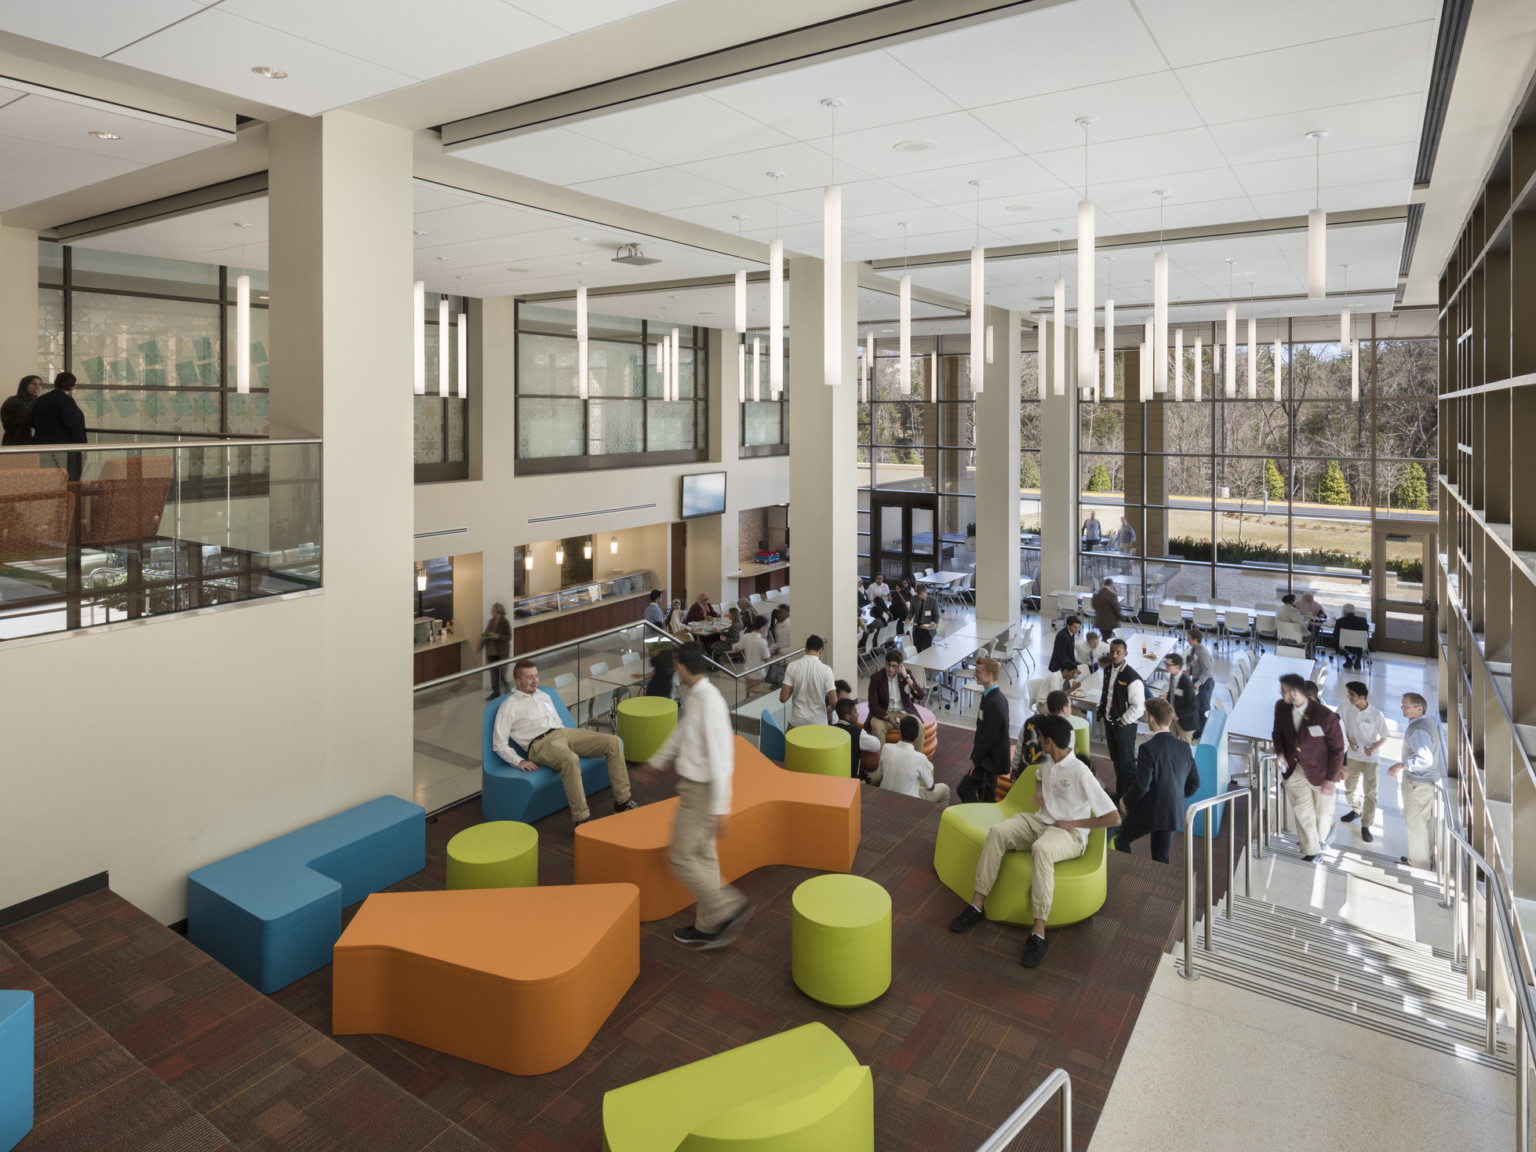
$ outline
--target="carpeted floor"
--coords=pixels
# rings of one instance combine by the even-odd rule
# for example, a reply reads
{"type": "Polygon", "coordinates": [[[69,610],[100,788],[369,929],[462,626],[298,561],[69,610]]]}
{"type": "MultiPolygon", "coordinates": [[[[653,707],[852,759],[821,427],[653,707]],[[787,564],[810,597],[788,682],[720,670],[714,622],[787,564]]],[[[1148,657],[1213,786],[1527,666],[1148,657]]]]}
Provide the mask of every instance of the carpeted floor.
{"type": "MultiPolygon", "coordinates": [[[[959,937],[946,929],[961,904],[935,877],[930,864],[939,811],[925,802],[866,787],[861,796],[863,837],[854,870],[884,885],[894,898],[892,989],[872,1005],[849,1011],[830,1010],[805,998],[789,979],[790,893],[809,871],[775,866],[751,873],[739,885],[760,907],[736,947],[718,953],[693,953],[669,939],[691,912],[642,927],[642,974],[588,1050],[574,1064],[547,1076],[519,1078],[385,1036],[348,1036],[335,1039],[477,1138],[495,1147],[530,1152],[601,1148],[601,1100],[606,1090],[801,1023],[823,1020],[875,1071],[877,1146],[883,1152],[960,1152],[975,1148],[1055,1066],[1073,1075],[1077,1147],[1086,1148],[1160,955],[1171,941],[1179,917],[1181,873],[1140,856],[1110,855],[1109,902],[1090,922],[1055,931],[1046,964],[1032,973],[1019,966],[1025,929],[987,924],[959,937]]],[[[428,829],[428,867],[399,888],[441,888],[446,841],[481,818],[477,799],[443,813],[428,829]]],[[[540,821],[542,885],[571,883],[573,839],[567,814],[540,821]]],[[[330,1030],[330,968],[278,992],[274,998],[317,1029],[330,1030]]],[[[945,726],[938,755],[940,776],[957,775],[972,742],[970,731],[945,726]]],[[[1055,1125],[1044,1118],[1014,1147],[1056,1148],[1055,1125]]],[[[671,794],[668,778],[636,779],[635,794],[644,803],[671,794]]]]}

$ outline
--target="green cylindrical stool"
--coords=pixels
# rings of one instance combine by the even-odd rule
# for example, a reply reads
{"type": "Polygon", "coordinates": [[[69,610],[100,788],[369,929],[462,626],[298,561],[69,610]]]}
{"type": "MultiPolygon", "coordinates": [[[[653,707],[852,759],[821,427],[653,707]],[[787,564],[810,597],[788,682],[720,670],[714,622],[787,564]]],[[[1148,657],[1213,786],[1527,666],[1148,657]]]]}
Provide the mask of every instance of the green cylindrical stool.
{"type": "Polygon", "coordinates": [[[623,745],[626,760],[637,763],[645,762],[658,751],[676,726],[678,709],[675,701],[665,697],[636,696],[620,701],[616,708],[616,732],[623,745]]]}
{"type": "Polygon", "coordinates": [[[446,886],[449,890],[538,886],[538,833],[530,824],[512,821],[492,821],[470,827],[453,836],[447,846],[447,869],[446,886]]]}
{"type": "Polygon", "coordinates": [[[827,873],[802,882],[792,896],[792,976],[797,986],[814,1000],[835,1007],[852,1007],[870,1003],[888,990],[891,980],[892,905],[889,894],[879,884],[860,876],[827,873]]]}
{"type": "Polygon", "coordinates": [[[785,769],[798,772],[845,777],[850,776],[850,736],[844,729],[830,725],[813,724],[796,726],[787,732],[785,738],[785,769]]]}

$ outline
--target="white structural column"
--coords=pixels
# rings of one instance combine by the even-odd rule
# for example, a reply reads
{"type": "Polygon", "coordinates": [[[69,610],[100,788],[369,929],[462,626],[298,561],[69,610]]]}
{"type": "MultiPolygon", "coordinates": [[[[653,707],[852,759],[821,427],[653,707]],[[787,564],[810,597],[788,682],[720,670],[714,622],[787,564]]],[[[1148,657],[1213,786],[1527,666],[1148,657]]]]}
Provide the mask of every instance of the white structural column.
{"type": "MultiPolygon", "coordinates": [[[[271,436],[324,438],[322,499],[325,615],[322,635],[305,637],[306,660],[323,660],[326,668],[325,806],[335,811],[384,793],[412,795],[412,673],[393,625],[413,615],[412,159],[411,132],[345,112],[313,118],[292,116],[274,122],[269,129],[271,436]]],[[[323,815],[306,805],[295,823],[323,815]]]]}
{"type": "Polygon", "coordinates": [[[827,387],[822,359],[816,352],[824,347],[823,261],[808,257],[792,260],[789,329],[794,333],[795,347],[809,353],[792,355],[789,368],[791,469],[790,474],[790,517],[793,563],[793,643],[797,648],[809,634],[820,635],[829,643],[825,659],[840,678],[856,683],[857,605],[853,594],[857,570],[857,474],[855,466],[856,420],[857,265],[845,265],[842,281],[841,322],[841,383],[827,387]]]}
{"type": "MultiPolygon", "coordinates": [[[[687,570],[684,584],[692,598],[704,590],[724,610],[737,599],[735,573],[738,569],[738,509],[751,506],[750,493],[732,490],[735,486],[727,484],[727,509],[723,515],[698,518],[687,522],[687,570]]],[[[739,365],[736,353],[737,335],[731,330],[709,329],[707,333],[708,349],[708,415],[710,462],[715,463],[736,457],[739,438],[739,365]]]]}
{"type": "MultiPolygon", "coordinates": [[[[1079,543],[1077,516],[1078,465],[1077,432],[1077,389],[1067,389],[1065,395],[1057,396],[1051,388],[1042,393],[1041,432],[1041,550],[1040,587],[1043,594],[1070,587],[1075,581],[1079,543]]],[[[1070,350],[1072,337],[1068,331],[1059,334],[1070,350]]],[[[1048,343],[1047,354],[1055,353],[1048,343]]]]}
{"type": "MultiPolygon", "coordinates": [[[[0,219],[0,359],[8,368],[3,396],[7,398],[12,395],[20,378],[29,372],[47,376],[48,366],[40,362],[38,335],[38,233],[34,230],[5,226],[0,219]]],[[[63,371],[61,361],[55,371],[63,371]]]]}
{"type": "Polygon", "coordinates": [[[1019,500],[1021,371],[1020,313],[987,306],[985,322],[994,330],[994,361],[985,367],[985,388],[976,398],[976,535],[977,539],[976,608],[979,618],[1016,620],[1019,609],[1019,500]]]}

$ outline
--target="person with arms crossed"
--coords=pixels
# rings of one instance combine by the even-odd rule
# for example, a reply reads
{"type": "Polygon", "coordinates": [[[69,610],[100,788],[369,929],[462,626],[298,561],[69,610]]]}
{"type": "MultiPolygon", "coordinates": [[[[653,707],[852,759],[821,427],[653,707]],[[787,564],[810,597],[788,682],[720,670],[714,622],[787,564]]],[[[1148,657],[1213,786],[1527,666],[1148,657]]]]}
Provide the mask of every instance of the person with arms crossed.
{"type": "Polygon", "coordinates": [[[793,700],[787,717],[787,728],[802,725],[826,723],[828,711],[835,699],[835,676],[831,668],[824,664],[820,658],[824,645],[822,638],[813,634],[804,643],[805,652],[802,658],[790,664],[784,673],[779,699],[781,703],[793,700]]]}
{"type": "Polygon", "coordinates": [[[1338,712],[1346,743],[1346,770],[1343,793],[1352,810],[1341,818],[1343,824],[1361,820],[1360,834],[1367,843],[1375,840],[1371,828],[1376,814],[1379,770],[1379,752],[1390,734],[1390,725],[1380,710],[1369,703],[1367,686],[1358,680],[1346,684],[1347,703],[1338,712]]]}
{"type": "Polygon", "coordinates": [[[1073,737],[1070,725],[1062,717],[1044,717],[1039,720],[1040,743],[1045,754],[1037,766],[1036,812],[1019,813],[993,826],[987,833],[977,868],[973,900],[949,925],[953,932],[966,932],[984,919],[984,900],[996,881],[1006,851],[1031,851],[1033,858],[1031,897],[1035,920],[1021,962],[1025,968],[1039,967],[1049,946],[1044,933],[1054,897],[1054,864],[1080,857],[1086,849],[1090,829],[1111,827],[1119,819],[1115,806],[1090,769],[1071,752],[1073,737]]]}
{"type": "Polygon", "coordinates": [[[1335,786],[1344,778],[1344,736],[1338,717],[1320,701],[1307,698],[1307,680],[1292,672],[1280,678],[1281,699],[1275,704],[1272,742],[1278,761],[1283,767],[1284,788],[1296,818],[1300,851],[1306,863],[1315,860],[1332,830],[1335,786]]]}
{"type": "Polygon", "coordinates": [[[906,715],[900,721],[900,743],[886,744],[881,748],[879,768],[869,776],[870,782],[877,784],[883,789],[944,805],[948,801],[950,790],[946,783],[934,783],[932,766],[927,757],[914,746],[922,738],[922,726],[916,716],[906,715]]]}
{"type": "Polygon", "coordinates": [[[1437,720],[1427,715],[1427,698],[1417,693],[1403,693],[1400,706],[1402,714],[1409,722],[1403,741],[1404,760],[1389,768],[1389,775],[1401,781],[1409,855],[1400,857],[1401,863],[1427,870],[1431,865],[1432,825],[1435,807],[1435,795],[1444,772],[1441,760],[1440,739],[1437,720]]]}
{"type": "Polygon", "coordinates": [[[971,770],[961,781],[956,791],[961,802],[994,802],[996,798],[996,778],[1008,770],[1010,737],[1007,699],[996,686],[1002,667],[993,657],[982,657],[976,662],[975,678],[982,691],[972,751],[970,755],[971,770]]]}
{"type": "Polygon", "coordinates": [[[1183,824],[1186,801],[1200,788],[1200,778],[1190,746],[1170,731],[1175,719],[1174,709],[1167,699],[1157,698],[1147,703],[1147,717],[1152,736],[1138,749],[1135,777],[1120,803],[1123,820],[1113,846],[1119,851],[1130,854],[1132,842],[1144,835],[1149,835],[1153,861],[1169,864],[1172,836],[1183,824]]]}
{"type": "Polygon", "coordinates": [[[525,772],[543,766],[560,773],[574,826],[591,819],[580,766],[581,756],[605,756],[616,813],[637,808],[633,798],[621,740],[616,736],[575,728],[565,728],[551,698],[539,689],[539,670],[531,660],[518,660],[512,667],[514,690],[498,708],[493,727],[493,748],[504,761],[525,772]]]}
{"type": "Polygon", "coordinates": [[[1099,708],[1116,778],[1115,790],[1111,795],[1117,803],[1131,784],[1136,770],[1135,744],[1139,723],[1145,712],[1146,699],[1144,682],[1138,673],[1129,665],[1126,641],[1116,638],[1111,644],[1111,668],[1104,677],[1099,708]]]}
{"type": "Polygon", "coordinates": [[[672,770],[676,776],[679,804],[667,858],[673,874],[696,898],[695,923],[675,930],[673,937],[678,943],[702,951],[724,947],[735,941],[754,908],[736,888],[722,884],[715,841],[729,834],[734,764],[734,738],[729,711],[722,696],[706,676],[710,665],[699,647],[685,644],[676,653],[677,672],[687,696],[677,726],[649,762],[650,767],[672,770]]]}

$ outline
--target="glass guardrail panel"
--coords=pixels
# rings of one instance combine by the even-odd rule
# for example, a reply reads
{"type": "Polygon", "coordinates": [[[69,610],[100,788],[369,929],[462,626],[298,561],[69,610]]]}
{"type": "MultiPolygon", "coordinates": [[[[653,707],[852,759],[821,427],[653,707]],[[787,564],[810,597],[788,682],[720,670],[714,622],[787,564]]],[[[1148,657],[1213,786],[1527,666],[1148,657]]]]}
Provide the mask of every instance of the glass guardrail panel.
{"type": "Polygon", "coordinates": [[[82,628],[320,587],[321,575],[321,452],[318,444],[203,443],[65,451],[0,451],[0,640],[82,628]]]}

